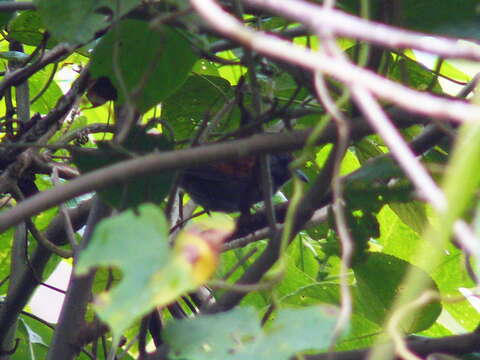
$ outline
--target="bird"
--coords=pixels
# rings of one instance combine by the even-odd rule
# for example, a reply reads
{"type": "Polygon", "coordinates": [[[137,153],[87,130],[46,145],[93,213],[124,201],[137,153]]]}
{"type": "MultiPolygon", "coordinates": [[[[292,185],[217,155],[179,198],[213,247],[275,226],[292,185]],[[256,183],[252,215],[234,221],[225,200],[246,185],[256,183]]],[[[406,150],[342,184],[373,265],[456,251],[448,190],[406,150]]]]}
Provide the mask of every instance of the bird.
{"type": "MultiPolygon", "coordinates": [[[[232,161],[216,163],[188,168],[181,173],[179,185],[190,197],[196,203],[201,206],[207,211],[215,211],[228,213],[239,212],[243,215],[249,212],[253,205],[263,200],[259,156],[251,156],[232,161]]],[[[292,176],[289,165],[294,158],[288,153],[275,153],[269,155],[270,168],[272,183],[272,193],[276,193],[292,176]]],[[[302,181],[308,182],[308,178],[299,170],[294,170],[302,181]]]]}

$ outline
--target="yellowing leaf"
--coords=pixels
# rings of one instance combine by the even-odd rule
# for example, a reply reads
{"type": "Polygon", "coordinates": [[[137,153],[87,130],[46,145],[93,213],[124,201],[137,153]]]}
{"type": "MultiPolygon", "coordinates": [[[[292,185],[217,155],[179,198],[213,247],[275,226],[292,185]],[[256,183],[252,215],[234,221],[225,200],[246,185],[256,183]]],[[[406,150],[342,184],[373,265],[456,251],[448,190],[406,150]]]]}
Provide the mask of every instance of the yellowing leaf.
{"type": "Polygon", "coordinates": [[[233,221],[219,215],[191,225],[180,233],[173,250],[169,247],[168,225],[162,211],[158,208],[150,204],[140,206],[137,212],[127,210],[116,217],[105,220],[97,228],[89,245],[82,253],[76,267],[77,274],[86,273],[90,268],[98,266],[115,266],[123,272],[123,278],[111,291],[100,294],[95,300],[95,309],[102,320],[109,325],[116,339],[136,320],[159,306],[164,306],[172,302],[184,293],[194,290],[209,279],[216,267],[221,243],[226,239],[233,230],[233,221]]]}
{"type": "Polygon", "coordinates": [[[219,253],[224,240],[231,234],[234,229],[234,223],[229,217],[216,214],[214,216],[191,225],[179,234],[175,244],[175,249],[176,256],[180,262],[185,262],[192,267],[192,275],[196,283],[200,285],[206,282],[214,272],[217,266],[219,253]]]}

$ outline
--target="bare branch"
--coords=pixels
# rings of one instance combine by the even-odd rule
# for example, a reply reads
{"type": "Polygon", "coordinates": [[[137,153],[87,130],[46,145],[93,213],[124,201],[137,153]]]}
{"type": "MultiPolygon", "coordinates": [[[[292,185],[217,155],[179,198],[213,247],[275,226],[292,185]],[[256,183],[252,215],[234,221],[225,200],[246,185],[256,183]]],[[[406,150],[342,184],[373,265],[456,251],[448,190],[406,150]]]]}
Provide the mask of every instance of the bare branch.
{"type": "MultiPolygon", "coordinates": [[[[330,75],[347,84],[357,84],[365,88],[377,97],[385,99],[413,112],[424,114],[438,119],[449,119],[461,122],[480,118],[480,107],[462,101],[442,98],[410,89],[365,69],[356,66],[346,61],[338,61],[332,62],[328,56],[294,45],[287,41],[279,39],[274,36],[254,31],[246,27],[229,14],[223,10],[212,0],[191,0],[192,5],[201,16],[217,31],[223,35],[244,45],[262,54],[300,66],[312,71],[318,71],[330,75]]],[[[480,54],[473,56],[480,59],[480,54]]]]}

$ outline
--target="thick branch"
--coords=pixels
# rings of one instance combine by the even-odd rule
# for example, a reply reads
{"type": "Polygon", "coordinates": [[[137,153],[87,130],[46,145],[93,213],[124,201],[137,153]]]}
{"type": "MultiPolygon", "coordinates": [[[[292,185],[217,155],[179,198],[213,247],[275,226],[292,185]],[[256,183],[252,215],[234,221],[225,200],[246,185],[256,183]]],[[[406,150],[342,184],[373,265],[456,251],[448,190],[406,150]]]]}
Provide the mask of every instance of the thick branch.
{"type": "MultiPolygon", "coordinates": [[[[480,351],[480,333],[474,332],[468,334],[438,338],[427,338],[407,340],[407,345],[409,349],[419,356],[424,357],[434,353],[444,353],[454,355],[461,355],[480,351]]],[[[326,353],[314,355],[306,355],[303,357],[307,360],[356,360],[367,359],[370,349],[365,349],[354,350],[350,351],[338,352],[331,354],[326,353]]]]}
{"type": "MultiPolygon", "coordinates": [[[[0,233],[27,217],[31,216],[74,197],[103,188],[109,185],[138,176],[154,172],[178,170],[189,166],[237,159],[248,156],[271,152],[291,151],[302,147],[309,135],[309,131],[297,131],[286,133],[263,135],[250,138],[209,145],[188,149],[151,154],[134,159],[121,162],[84,175],[66,184],[60,185],[31,197],[7,212],[0,214],[0,233]]],[[[363,121],[355,121],[352,128],[352,139],[359,139],[371,133],[370,129],[363,121]]],[[[415,123],[422,123],[426,120],[423,116],[408,115],[398,112],[401,123],[398,127],[407,127],[415,123]]],[[[334,126],[329,126],[316,143],[321,144],[334,142],[336,138],[336,131],[334,126]]]]}
{"type": "MultiPolygon", "coordinates": [[[[8,330],[28,302],[33,292],[39,284],[46,265],[52,254],[49,250],[40,245],[34,252],[30,260],[30,267],[19,276],[18,283],[6,299],[0,308],[0,344],[8,330]]],[[[52,222],[47,229],[44,235],[51,242],[57,245],[63,245],[67,243],[65,231],[65,224],[63,215],[59,214],[52,222]]],[[[85,223],[92,202],[85,202],[80,204],[77,208],[69,210],[69,215],[75,231],[82,227],[85,223]]]]}
{"type": "MultiPolygon", "coordinates": [[[[58,324],[47,356],[47,360],[63,360],[74,359],[76,355],[80,352],[79,346],[75,343],[78,333],[86,324],[85,315],[88,303],[91,297],[91,287],[93,283],[95,271],[90,271],[87,275],[79,276],[72,274],[65,299],[62,308],[58,324]]],[[[90,240],[96,226],[101,220],[109,215],[110,211],[108,207],[102,203],[101,199],[95,198],[93,207],[88,219],[84,237],[81,246],[82,248],[86,247],[90,240]]]]}

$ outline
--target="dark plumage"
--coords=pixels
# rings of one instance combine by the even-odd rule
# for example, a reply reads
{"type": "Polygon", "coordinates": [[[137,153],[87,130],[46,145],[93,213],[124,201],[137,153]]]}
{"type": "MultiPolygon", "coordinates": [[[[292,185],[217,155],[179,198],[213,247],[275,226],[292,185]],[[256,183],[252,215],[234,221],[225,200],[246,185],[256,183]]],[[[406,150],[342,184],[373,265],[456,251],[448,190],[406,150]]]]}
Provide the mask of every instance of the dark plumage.
{"type": "MultiPolygon", "coordinates": [[[[263,200],[261,185],[259,161],[257,157],[248,157],[236,161],[189,168],[183,171],[181,176],[180,185],[190,196],[193,200],[207,210],[211,211],[232,212],[248,212],[251,206],[263,200]]],[[[270,154],[270,167],[272,179],[272,192],[274,193],[292,177],[289,168],[289,164],[293,158],[289,153],[270,154]]],[[[302,179],[306,181],[305,174],[298,172],[302,179]]]]}

